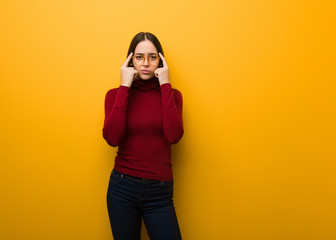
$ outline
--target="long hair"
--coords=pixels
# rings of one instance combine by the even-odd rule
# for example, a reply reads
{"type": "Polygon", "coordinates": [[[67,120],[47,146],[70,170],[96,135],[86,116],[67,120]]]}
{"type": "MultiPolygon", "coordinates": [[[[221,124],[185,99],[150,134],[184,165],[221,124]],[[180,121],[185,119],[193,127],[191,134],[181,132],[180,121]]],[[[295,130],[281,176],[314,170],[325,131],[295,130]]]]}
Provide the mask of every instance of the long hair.
{"type": "MultiPolygon", "coordinates": [[[[161,53],[164,57],[164,53],[161,45],[157,37],[151,33],[147,32],[139,32],[139,33],[135,35],[130,44],[126,58],[128,57],[131,52],[133,52],[133,56],[134,54],[135,49],[139,42],[146,40],[148,40],[152,42],[156,48],[158,52],[162,52],[161,53]]],[[[160,59],[159,66],[157,67],[163,67],[163,63],[161,57],[160,59]]],[[[129,61],[128,67],[133,67],[133,62],[131,61],[129,61]]]]}

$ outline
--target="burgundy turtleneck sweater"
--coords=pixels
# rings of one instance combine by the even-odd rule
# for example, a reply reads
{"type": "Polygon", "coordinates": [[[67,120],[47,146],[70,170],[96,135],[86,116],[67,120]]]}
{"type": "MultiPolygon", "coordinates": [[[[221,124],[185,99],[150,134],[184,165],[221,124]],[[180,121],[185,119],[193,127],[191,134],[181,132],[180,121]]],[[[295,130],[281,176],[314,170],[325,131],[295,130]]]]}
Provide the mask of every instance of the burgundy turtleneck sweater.
{"type": "Polygon", "coordinates": [[[133,176],[154,180],[167,181],[173,180],[172,166],[171,161],[171,144],[175,144],[182,138],[184,131],[182,117],[182,95],[177,89],[173,89],[170,83],[165,83],[160,86],[158,78],[154,77],[149,80],[144,80],[138,79],[134,80],[131,87],[123,86],[109,90],[106,94],[105,101],[105,117],[103,129],[103,136],[109,145],[118,147],[114,168],[119,172],[133,176]]]}

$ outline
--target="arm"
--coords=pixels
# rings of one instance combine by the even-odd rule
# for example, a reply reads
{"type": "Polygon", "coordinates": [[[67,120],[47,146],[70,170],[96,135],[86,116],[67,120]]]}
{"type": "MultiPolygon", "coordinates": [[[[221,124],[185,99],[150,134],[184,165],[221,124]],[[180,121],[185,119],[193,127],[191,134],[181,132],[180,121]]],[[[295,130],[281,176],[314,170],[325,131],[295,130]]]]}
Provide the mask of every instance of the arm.
{"type": "Polygon", "coordinates": [[[121,86],[116,89],[112,89],[107,92],[105,99],[105,116],[104,125],[102,130],[104,139],[106,140],[108,144],[114,147],[119,145],[120,141],[124,137],[126,126],[126,116],[129,91],[130,88],[126,86],[121,86]]]}
{"type": "Polygon", "coordinates": [[[183,103],[182,98],[182,94],[176,89],[172,89],[171,83],[166,83],[161,85],[161,97],[162,107],[163,125],[163,129],[164,135],[168,142],[174,144],[178,142],[182,137],[184,133],[183,123],[182,116],[182,107],[183,103]]]}

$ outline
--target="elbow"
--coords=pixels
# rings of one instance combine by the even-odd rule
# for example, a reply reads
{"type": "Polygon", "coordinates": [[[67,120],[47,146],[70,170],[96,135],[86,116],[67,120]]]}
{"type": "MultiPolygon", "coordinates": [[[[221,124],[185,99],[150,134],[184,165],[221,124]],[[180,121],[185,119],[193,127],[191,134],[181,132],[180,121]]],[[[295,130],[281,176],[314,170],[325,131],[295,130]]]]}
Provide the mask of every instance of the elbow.
{"type": "Polygon", "coordinates": [[[184,133],[184,129],[183,128],[181,129],[174,134],[167,134],[166,137],[167,141],[171,144],[175,144],[179,142],[182,137],[184,133]]]}
{"type": "Polygon", "coordinates": [[[107,134],[106,130],[105,132],[103,127],[102,134],[103,132],[103,137],[109,145],[113,147],[117,147],[119,145],[119,141],[117,139],[113,138],[108,134],[107,134]]]}

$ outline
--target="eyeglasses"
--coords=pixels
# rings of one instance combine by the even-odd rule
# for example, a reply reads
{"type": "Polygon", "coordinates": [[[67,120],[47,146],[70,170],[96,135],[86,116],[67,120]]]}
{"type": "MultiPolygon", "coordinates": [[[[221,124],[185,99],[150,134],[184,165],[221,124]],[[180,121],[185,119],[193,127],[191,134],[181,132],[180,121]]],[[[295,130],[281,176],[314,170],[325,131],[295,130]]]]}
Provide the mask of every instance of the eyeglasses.
{"type": "Polygon", "coordinates": [[[144,63],[145,59],[147,59],[147,62],[153,65],[159,62],[160,57],[157,55],[151,55],[146,57],[143,55],[136,55],[132,57],[132,58],[137,65],[140,65],[144,63]]]}

